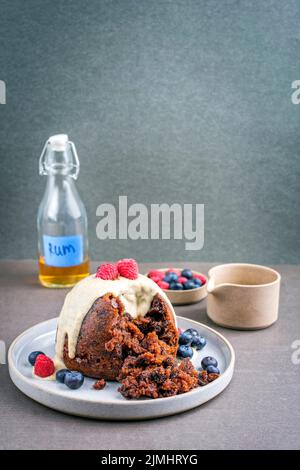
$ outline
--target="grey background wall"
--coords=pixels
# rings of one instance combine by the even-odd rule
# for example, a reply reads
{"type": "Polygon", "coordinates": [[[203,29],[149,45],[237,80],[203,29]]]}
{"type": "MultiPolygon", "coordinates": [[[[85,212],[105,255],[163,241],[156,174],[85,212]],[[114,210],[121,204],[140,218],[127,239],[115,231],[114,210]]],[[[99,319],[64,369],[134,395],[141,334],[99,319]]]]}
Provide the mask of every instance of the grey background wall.
{"type": "Polygon", "coordinates": [[[0,258],[27,258],[36,256],[35,218],[46,180],[38,176],[38,158],[45,140],[54,133],[65,132],[76,142],[81,162],[81,172],[78,186],[88,211],[90,244],[93,258],[104,259],[132,256],[144,261],[171,260],[248,261],[266,263],[300,263],[299,199],[300,107],[291,103],[291,82],[300,78],[300,2],[295,0],[221,0],[63,0],[0,0],[0,77],[7,85],[7,103],[0,106],[0,159],[1,235],[0,258]],[[96,207],[103,202],[117,203],[120,194],[128,196],[129,203],[205,203],[205,244],[201,252],[184,251],[184,241],[99,241],[96,237],[96,207]]]}

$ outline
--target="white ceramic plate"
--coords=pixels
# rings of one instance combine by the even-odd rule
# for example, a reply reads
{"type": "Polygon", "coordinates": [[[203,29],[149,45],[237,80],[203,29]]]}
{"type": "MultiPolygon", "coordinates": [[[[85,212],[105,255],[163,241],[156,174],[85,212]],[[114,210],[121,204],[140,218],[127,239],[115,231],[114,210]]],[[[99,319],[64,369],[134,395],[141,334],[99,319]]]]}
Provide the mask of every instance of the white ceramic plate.
{"type": "Polygon", "coordinates": [[[218,361],[221,375],[218,379],[203,387],[199,387],[185,394],[165,398],[141,400],[127,400],[117,391],[119,384],[114,382],[108,382],[105,388],[100,391],[93,390],[92,386],[95,380],[86,378],[82,387],[77,390],[70,390],[64,385],[54,381],[36,379],[32,375],[32,369],[27,359],[29,352],[36,350],[40,350],[51,357],[54,353],[54,347],[57,319],[55,318],[36,325],[17,337],[9,349],[8,358],[10,376],[15,385],[26,395],[40,403],[49,407],[66,413],[98,419],[117,420],[133,420],[154,418],[179,413],[194,408],[213,398],[224,390],[230,382],[233,374],[234,366],[234,351],[231,345],[223,336],[207,326],[185,318],[177,316],[178,326],[183,329],[196,327],[207,340],[207,345],[201,352],[194,352],[193,362],[196,367],[200,367],[201,360],[205,356],[214,356],[218,361]]]}

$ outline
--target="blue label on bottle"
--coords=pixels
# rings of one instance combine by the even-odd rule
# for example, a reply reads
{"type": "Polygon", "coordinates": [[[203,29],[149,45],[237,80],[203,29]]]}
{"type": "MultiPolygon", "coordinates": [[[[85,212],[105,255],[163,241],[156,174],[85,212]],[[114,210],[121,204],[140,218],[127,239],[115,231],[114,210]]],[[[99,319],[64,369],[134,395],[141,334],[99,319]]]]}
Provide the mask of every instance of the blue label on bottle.
{"type": "Polygon", "coordinates": [[[81,264],[83,261],[83,238],[81,235],[69,236],[53,236],[43,235],[45,263],[47,265],[55,267],[69,267],[81,264]]]}

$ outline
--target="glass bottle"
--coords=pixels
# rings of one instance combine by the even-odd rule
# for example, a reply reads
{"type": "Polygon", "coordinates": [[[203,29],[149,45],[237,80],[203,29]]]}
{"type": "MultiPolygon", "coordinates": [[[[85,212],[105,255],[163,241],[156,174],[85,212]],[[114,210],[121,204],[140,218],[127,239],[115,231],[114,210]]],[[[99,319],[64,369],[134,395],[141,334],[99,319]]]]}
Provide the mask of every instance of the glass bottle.
{"type": "Polygon", "coordinates": [[[86,211],[75,185],[79,172],[79,162],[75,146],[65,134],[58,134],[49,138],[45,145],[40,158],[39,167],[39,175],[47,175],[47,183],[45,192],[38,211],[37,224],[38,234],[39,270],[39,279],[42,285],[48,287],[70,287],[89,274],[88,240],[87,233],[87,220],[86,211]]]}

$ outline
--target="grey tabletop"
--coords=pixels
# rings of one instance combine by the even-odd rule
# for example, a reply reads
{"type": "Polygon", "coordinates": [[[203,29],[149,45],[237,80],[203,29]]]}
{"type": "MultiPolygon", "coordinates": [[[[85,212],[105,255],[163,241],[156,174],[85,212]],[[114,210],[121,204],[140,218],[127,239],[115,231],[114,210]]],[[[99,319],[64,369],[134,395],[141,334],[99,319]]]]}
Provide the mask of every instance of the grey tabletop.
{"type": "MultiPolygon", "coordinates": [[[[171,417],[139,422],[119,422],[97,421],[66,415],[44,407],[23,395],[10,380],[7,365],[0,365],[0,449],[7,449],[167,449],[300,449],[300,365],[292,360],[293,343],[300,338],[300,298],[299,294],[300,266],[276,266],[282,277],[279,321],[270,328],[254,332],[244,332],[224,329],[212,324],[206,315],[206,302],[176,308],[177,313],[211,326],[225,335],[232,344],[236,353],[236,366],[232,382],[222,394],[199,408],[171,417]]],[[[5,342],[7,349],[15,337],[34,324],[58,315],[67,290],[45,289],[38,285],[36,261],[0,261],[0,341],[5,342]]],[[[193,268],[206,273],[210,264],[188,263],[193,268]]],[[[141,273],[159,264],[141,264],[141,273]]]]}

